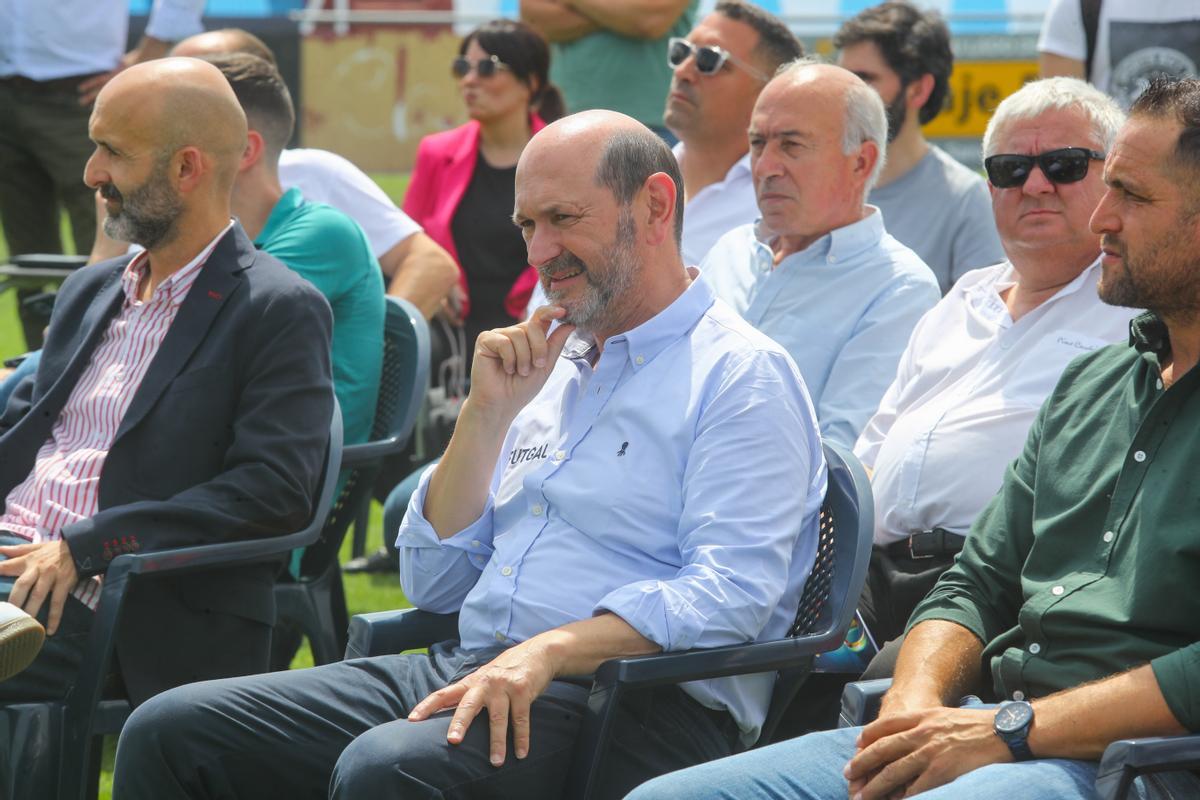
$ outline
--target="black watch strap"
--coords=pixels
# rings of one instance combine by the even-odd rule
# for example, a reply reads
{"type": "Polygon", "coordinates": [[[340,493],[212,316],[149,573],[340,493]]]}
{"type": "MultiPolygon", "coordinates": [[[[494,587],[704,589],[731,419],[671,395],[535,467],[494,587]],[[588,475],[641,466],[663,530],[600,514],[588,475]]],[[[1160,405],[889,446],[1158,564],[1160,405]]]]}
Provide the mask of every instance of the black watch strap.
{"type": "Polygon", "coordinates": [[[1017,736],[1007,737],[1004,739],[1014,758],[1014,760],[1019,762],[1033,760],[1034,756],[1028,744],[1027,735],[1027,731],[1017,736]]]}

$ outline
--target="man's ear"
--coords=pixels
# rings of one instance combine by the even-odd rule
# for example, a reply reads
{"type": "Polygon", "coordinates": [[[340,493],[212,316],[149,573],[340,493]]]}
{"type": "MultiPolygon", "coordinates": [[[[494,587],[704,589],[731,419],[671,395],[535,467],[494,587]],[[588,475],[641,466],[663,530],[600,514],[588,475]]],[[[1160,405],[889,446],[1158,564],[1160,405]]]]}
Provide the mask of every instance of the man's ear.
{"type": "Polygon", "coordinates": [[[259,163],[265,154],[266,148],[262,135],[257,130],[249,129],[247,135],[247,142],[239,163],[238,174],[242,174],[251,169],[259,163]]]}
{"type": "Polygon", "coordinates": [[[862,143],[855,158],[853,173],[860,185],[865,185],[872,173],[881,156],[880,148],[873,140],[867,140],[862,143]]]}
{"type": "Polygon", "coordinates": [[[171,157],[175,176],[178,182],[178,190],[185,195],[197,188],[208,173],[210,167],[207,156],[198,148],[193,146],[188,146],[182,148],[171,157]]]}
{"type": "Polygon", "coordinates": [[[666,239],[674,237],[675,219],[675,208],[678,196],[676,185],[670,176],[661,171],[648,177],[641,191],[647,241],[649,245],[658,246],[666,239]]]}
{"type": "Polygon", "coordinates": [[[935,86],[935,80],[932,74],[926,73],[908,85],[905,90],[907,94],[907,107],[914,109],[922,109],[927,104],[935,86]]]}

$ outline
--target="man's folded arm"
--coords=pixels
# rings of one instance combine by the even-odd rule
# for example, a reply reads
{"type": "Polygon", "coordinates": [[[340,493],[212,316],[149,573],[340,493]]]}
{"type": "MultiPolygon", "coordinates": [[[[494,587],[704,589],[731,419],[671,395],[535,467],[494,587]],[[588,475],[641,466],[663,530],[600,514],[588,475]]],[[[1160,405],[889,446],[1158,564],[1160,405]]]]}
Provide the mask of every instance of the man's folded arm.
{"type": "Polygon", "coordinates": [[[331,312],[326,301],[307,283],[282,292],[269,301],[248,333],[244,352],[251,354],[242,366],[245,377],[234,415],[232,442],[225,454],[222,471],[211,479],[163,500],[146,500],[108,508],[87,519],[66,526],[62,531],[82,576],[103,572],[107,562],[100,557],[105,542],[134,534],[143,549],[151,551],[292,533],[305,525],[314,511],[334,404],[330,360],[331,312]]]}
{"type": "Polygon", "coordinates": [[[677,531],[683,567],[669,580],[636,580],[613,591],[596,603],[596,613],[614,612],[665,651],[743,643],[758,637],[787,589],[794,557],[813,558],[816,542],[799,542],[806,511],[816,515],[826,478],[810,407],[789,359],[779,353],[752,358],[719,391],[701,419],[684,475],[684,504],[677,531]]]}

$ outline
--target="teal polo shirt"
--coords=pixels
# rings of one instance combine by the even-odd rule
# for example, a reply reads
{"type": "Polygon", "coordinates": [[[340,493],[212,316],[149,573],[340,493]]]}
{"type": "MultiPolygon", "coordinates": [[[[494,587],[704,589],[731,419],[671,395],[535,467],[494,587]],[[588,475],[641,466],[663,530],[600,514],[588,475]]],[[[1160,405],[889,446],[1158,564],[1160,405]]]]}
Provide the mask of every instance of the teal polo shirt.
{"type": "Polygon", "coordinates": [[[335,392],[343,415],[345,444],[361,443],[369,439],[381,377],[385,312],[384,286],[380,269],[363,231],[353,219],[328,205],[306,201],[297,188],[291,188],[280,198],[255,242],[256,246],[278,259],[313,284],[328,300],[333,312],[332,359],[335,392]]]}

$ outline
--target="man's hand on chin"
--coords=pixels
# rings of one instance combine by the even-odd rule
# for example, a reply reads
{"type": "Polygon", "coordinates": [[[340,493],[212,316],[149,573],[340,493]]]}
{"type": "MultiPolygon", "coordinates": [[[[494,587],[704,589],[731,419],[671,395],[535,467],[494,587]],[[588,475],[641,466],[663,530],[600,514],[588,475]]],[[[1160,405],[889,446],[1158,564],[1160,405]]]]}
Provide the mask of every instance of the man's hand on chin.
{"type": "Polygon", "coordinates": [[[490,730],[490,761],[495,768],[503,765],[506,755],[506,739],[510,721],[512,725],[515,755],[519,760],[529,753],[531,705],[556,676],[558,669],[548,650],[539,643],[539,637],[535,637],[502,652],[498,657],[461,680],[433,693],[416,705],[408,716],[409,721],[422,721],[440,710],[457,706],[446,737],[451,744],[461,744],[469,727],[478,715],[486,708],[490,730]]]}
{"type": "Polygon", "coordinates": [[[871,800],[912,796],[948,783],[973,770],[990,764],[1012,761],[1008,747],[994,732],[995,710],[936,707],[897,713],[882,718],[864,728],[858,738],[856,755],[847,765],[845,771],[852,799],[871,800]]]}
{"type": "Polygon", "coordinates": [[[37,616],[48,597],[50,602],[46,629],[48,635],[56,634],[67,598],[79,579],[74,560],[65,540],[0,547],[0,554],[6,558],[0,562],[0,576],[17,577],[9,596],[9,602],[20,607],[32,616],[37,616]]]}

